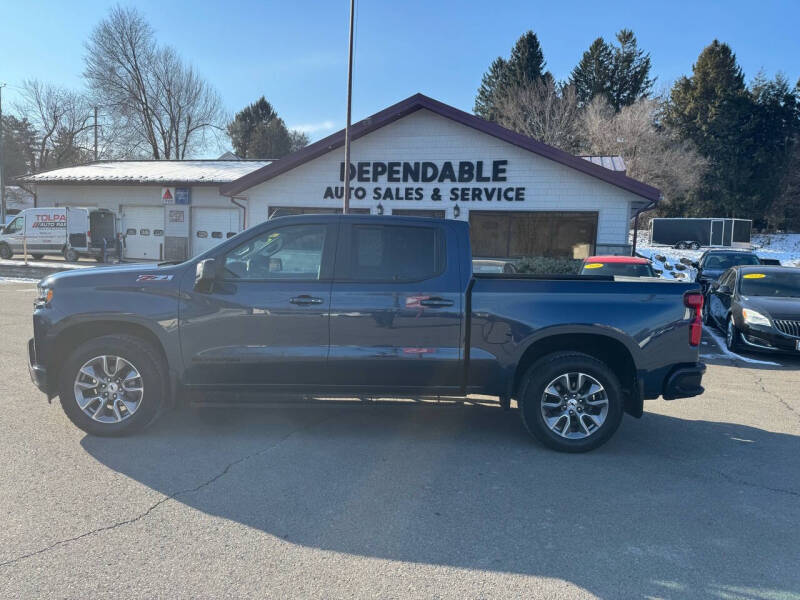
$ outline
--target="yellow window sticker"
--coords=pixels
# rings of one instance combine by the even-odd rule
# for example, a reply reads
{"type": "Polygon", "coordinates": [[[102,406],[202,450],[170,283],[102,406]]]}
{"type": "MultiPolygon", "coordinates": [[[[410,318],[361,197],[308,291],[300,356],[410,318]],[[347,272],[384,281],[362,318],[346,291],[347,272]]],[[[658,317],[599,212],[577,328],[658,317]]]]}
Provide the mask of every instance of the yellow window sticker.
{"type": "Polygon", "coordinates": [[[767,276],[765,274],[761,273],[748,273],[743,275],[744,280],[745,279],[759,279],[764,278],[767,276]]]}
{"type": "Polygon", "coordinates": [[[602,263],[589,263],[585,265],[584,266],[585,269],[594,269],[603,267],[605,265],[602,263]]]}

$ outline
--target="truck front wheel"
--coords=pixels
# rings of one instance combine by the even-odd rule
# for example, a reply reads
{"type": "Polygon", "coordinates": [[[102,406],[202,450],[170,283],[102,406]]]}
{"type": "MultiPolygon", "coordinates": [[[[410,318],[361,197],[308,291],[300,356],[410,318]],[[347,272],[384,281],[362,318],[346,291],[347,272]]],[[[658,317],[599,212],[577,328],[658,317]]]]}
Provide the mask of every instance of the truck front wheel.
{"type": "Polygon", "coordinates": [[[0,259],[8,259],[12,258],[13,252],[10,246],[4,243],[0,243],[0,259]]]}
{"type": "Polygon", "coordinates": [[[68,417],[74,424],[87,433],[99,436],[119,436],[139,431],[156,419],[166,396],[167,384],[165,372],[159,361],[157,350],[140,338],[123,335],[109,335],[89,340],[80,345],[68,356],[60,373],[59,394],[62,407],[68,417]]]}
{"type": "Polygon", "coordinates": [[[544,357],[533,364],[524,375],[519,400],[522,421],[528,432],[545,445],[555,450],[566,452],[585,452],[601,446],[612,436],[620,425],[623,413],[623,396],[618,378],[606,364],[589,355],[575,352],[558,352],[544,357]]]}

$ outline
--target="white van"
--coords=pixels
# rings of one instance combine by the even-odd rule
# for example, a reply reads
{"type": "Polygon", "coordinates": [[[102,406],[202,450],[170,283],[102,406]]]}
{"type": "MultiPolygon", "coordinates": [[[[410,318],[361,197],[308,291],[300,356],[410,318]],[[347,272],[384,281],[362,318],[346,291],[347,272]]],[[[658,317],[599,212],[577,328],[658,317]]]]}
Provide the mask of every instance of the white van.
{"type": "Polygon", "coordinates": [[[24,209],[0,231],[0,258],[11,258],[15,253],[20,254],[26,250],[35,260],[47,255],[61,254],[69,261],[75,261],[81,256],[92,256],[102,259],[104,242],[108,249],[114,251],[116,236],[116,219],[114,213],[105,209],[69,207],[49,207],[24,209]]]}

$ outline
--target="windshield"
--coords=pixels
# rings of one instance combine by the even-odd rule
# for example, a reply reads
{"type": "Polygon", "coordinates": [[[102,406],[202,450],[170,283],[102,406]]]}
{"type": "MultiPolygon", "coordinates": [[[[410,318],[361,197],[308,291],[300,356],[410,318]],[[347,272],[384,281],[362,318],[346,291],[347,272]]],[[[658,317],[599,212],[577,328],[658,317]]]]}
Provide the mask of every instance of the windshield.
{"type": "Polygon", "coordinates": [[[655,275],[650,264],[644,263],[607,263],[594,262],[584,264],[581,270],[581,275],[629,276],[630,277],[654,277],[655,275]]]}
{"type": "Polygon", "coordinates": [[[746,273],[742,275],[740,282],[740,294],[748,296],[793,297],[800,297],[800,269],[796,272],[790,271],[755,273],[746,273]]]}
{"type": "Polygon", "coordinates": [[[731,253],[727,254],[713,254],[706,257],[701,266],[704,270],[720,270],[722,271],[737,265],[757,265],[761,262],[756,255],[743,253],[731,253]]]}

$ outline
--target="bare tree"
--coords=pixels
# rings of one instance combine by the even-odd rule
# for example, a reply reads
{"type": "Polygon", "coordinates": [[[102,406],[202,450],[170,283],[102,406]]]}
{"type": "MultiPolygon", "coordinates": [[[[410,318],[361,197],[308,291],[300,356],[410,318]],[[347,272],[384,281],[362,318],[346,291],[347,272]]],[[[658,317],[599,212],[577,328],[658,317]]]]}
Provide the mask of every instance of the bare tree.
{"type": "MultiPolygon", "coordinates": [[[[667,205],[672,204],[674,208],[699,186],[703,174],[708,167],[707,162],[697,151],[690,141],[681,139],[661,124],[662,102],[658,99],[644,99],[622,108],[617,114],[604,98],[596,97],[582,113],[580,122],[581,144],[583,151],[593,154],[608,155],[621,155],[625,160],[628,175],[660,189],[667,205]]],[[[668,205],[662,209],[668,212],[668,205]]]]}
{"type": "Polygon", "coordinates": [[[546,77],[510,88],[503,93],[496,103],[497,121],[500,125],[566,151],[573,151],[576,147],[576,135],[579,116],[579,111],[574,87],[570,85],[560,85],[555,83],[552,78],[546,77]]]}
{"type": "Polygon", "coordinates": [[[47,169],[78,164],[91,160],[92,144],[93,110],[83,95],[65,88],[41,82],[37,80],[27,80],[23,82],[21,100],[16,107],[17,111],[32,124],[36,132],[36,147],[34,159],[34,170],[39,171],[47,169]]]}
{"type": "Polygon", "coordinates": [[[223,113],[219,96],[210,84],[203,80],[192,67],[186,65],[174,49],[157,44],[152,28],[136,9],[117,6],[95,29],[86,45],[85,75],[96,100],[108,114],[119,137],[118,143],[126,148],[126,154],[145,154],[157,159],[182,159],[206,145],[208,136],[222,130],[223,113]]]}

